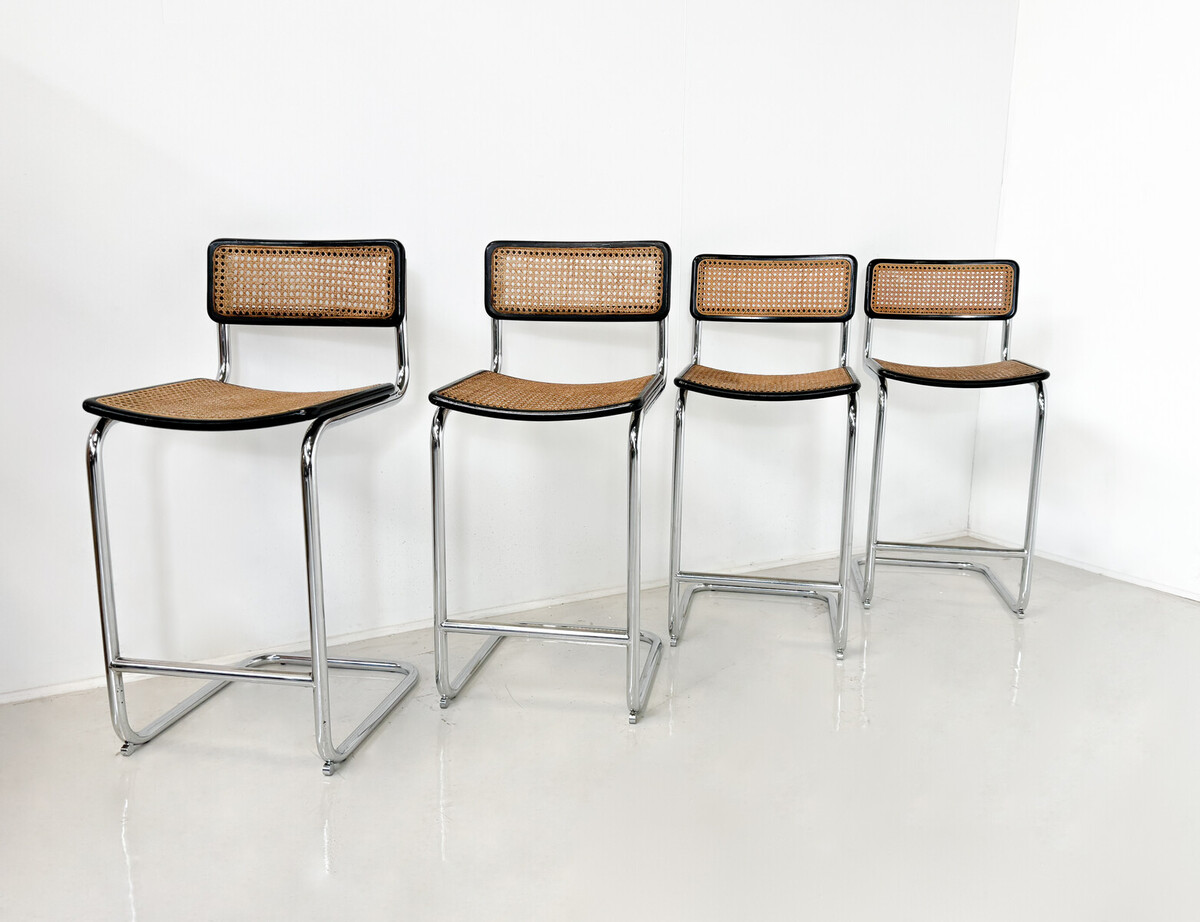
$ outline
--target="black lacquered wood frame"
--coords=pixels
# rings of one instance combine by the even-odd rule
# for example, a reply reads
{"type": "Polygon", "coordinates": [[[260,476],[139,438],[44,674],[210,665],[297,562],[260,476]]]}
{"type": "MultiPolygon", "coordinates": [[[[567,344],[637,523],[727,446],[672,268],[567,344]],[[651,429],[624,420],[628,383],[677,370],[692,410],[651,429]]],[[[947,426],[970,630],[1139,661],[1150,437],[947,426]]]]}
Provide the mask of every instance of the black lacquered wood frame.
{"type": "Polygon", "coordinates": [[[864,311],[868,317],[886,320],[917,321],[965,320],[982,321],[1007,320],[1015,316],[1018,300],[1020,275],[1018,262],[1007,259],[943,259],[939,260],[921,259],[877,258],[870,261],[867,268],[867,282],[864,294],[864,311]],[[981,265],[1007,265],[1013,269],[1013,284],[1010,310],[1002,314],[970,314],[904,315],[878,312],[873,308],[872,299],[875,268],[880,265],[958,265],[962,266],[981,265]]]}
{"type": "Polygon", "coordinates": [[[403,323],[406,315],[406,255],[404,247],[397,239],[375,239],[327,240],[316,241],[233,238],[220,238],[210,242],[207,253],[207,309],[209,317],[215,322],[224,324],[294,326],[356,326],[395,327],[403,323]],[[393,281],[393,311],[390,316],[377,318],[288,318],[223,316],[215,312],[214,279],[214,257],[217,249],[224,246],[269,247],[282,249],[325,248],[343,248],[365,246],[385,247],[393,252],[395,270],[393,281]]]}
{"type": "Polygon", "coordinates": [[[627,322],[659,320],[666,317],[670,307],[671,251],[669,245],[660,240],[617,241],[557,241],[497,240],[488,244],[485,251],[484,305],[488,316],[495,320],[514,321],[597,322],[627,322]],[[588,314],[580,312],[555,312],[547,311],[525,314],[496,311],[493,301],[493,254],[498,249],[510,248],[551,249],[623,249],[636,247],[659,249],[663,259],[662,282],[662,302],[658,311],[641,313],[588,314]]]}
{"type": "Polygon", "coordinates": [[[842,322],[848,321],[854,315],[857,284],[858,261],[854,256],[845,253],[810,255],[757,255],[705,253],[696,256],[692,262],[689,310],[692,317],[697,321],[734,322],[756,322],[813,323],[842,322]],[[799,262],[837,259],[849,260],[851,268],[848,308],[843,314],[818,317],[806,316],[701,314],[696,310],[698,274],[701,263],[706,260],[721,260],[735,262],[799,262]]]}

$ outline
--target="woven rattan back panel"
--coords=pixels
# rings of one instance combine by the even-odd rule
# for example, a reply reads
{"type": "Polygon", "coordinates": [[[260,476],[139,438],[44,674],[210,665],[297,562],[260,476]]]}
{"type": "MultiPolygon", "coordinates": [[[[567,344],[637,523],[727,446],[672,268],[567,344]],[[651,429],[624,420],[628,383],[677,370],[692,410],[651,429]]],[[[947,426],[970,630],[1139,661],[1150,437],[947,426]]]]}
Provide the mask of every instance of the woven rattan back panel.
{"type": "Polygon", "coordinates": [[[744,319],[807,320],[815,321],[844,320],[853,314],[856,261],[848,256],[798,257],[750,257],[705,255],[696,258],[693,267],[693,289],[692,312],[699,319],[744,319]]]}
{"type": "Polygon", "coordinates": [[[396,325],[403,317],[404,251],[396,241],[336,241],[317,243],[278,241],[217,240],[210,246],[209,273],[209,314],[215,320],[226,323],[260,323],[366,325],[396,325]]]}
{"type": "Polygon", "coordinates": [[[664,316],[669,308],[669,271],[670,251],[666,244],[654,241],[612,244],[573,244],[514,242],[503,241],[489,245],[486,260],[486,309],[491,316],[504,319],[580,320],[652,320],[664,316]]]}
{"type": "Polygon", "coordinates": [[[1018,266],[1012,261],[914,262],[874,260],[869,267],[866,309],[869,316],[900,318],[980,318],[999,319],[1013,316],[1016,308],[1018,266]]]}

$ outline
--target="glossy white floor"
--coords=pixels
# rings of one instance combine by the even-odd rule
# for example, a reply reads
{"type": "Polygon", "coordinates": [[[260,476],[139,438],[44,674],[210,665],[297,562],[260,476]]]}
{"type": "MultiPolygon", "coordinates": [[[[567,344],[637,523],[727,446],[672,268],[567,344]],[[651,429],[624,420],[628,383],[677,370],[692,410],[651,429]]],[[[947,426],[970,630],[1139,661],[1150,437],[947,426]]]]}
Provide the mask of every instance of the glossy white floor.
{"type": "MultiPolygon", "coordinates": [[[[644,720],[630,728],[622,706],[623,656],[616,649],[507,640],[461,698],[441,712],[432,683],[431,631],[412,632],[357,647],[414,661],[423,672],[418,689],[334,778],[324,778],[312,743],[310,695],[290,688],[235,685],[131,758],[118,757],[102,691],[0,707],[0,740],[6,753],[0,787],[0,916],[6,919],[158,920],[340,917],[351,919],[800,919],[822,912],[844,919],[1179,919],[1200,917],[1200,741],[1198,737],[1200,605],[1042,560],[1027,621],[1013,619],[976,575],[884,569],[873,611],[852,610],[851,647],[841,665],[832,656],[822,605],[737,595],[700,594],[680,647],[668,650],[644,720]]],[[[131,685],[130,698],[147,713],[179,694],[187,683],[159,678],[131,685]]],[[[622,598],[611,598],[553,612],[555,620],[620,620],[622,598]]],[[[645,594],[646,624],[665,634],[665,592],[645,594]]],[[[337,687],[358,707],[380,686],[362,678],[337,687]]]]}

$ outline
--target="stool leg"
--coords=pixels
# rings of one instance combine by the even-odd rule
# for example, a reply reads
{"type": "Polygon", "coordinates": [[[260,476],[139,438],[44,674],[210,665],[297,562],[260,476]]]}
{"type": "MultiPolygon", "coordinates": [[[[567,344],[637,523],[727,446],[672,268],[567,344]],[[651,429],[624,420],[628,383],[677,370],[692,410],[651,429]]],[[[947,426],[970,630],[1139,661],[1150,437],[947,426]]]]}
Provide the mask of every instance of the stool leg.
{"type": "Polygon", "coordinates": [[[443,408],[438,408],[434,415],[431,432],[434,595],[434,610],[435,632],[434,645],[436,686],[441,696],[440,706],[445,708],[454,694],[451,683],[449,668],[447,635],[442,626],[446,620],[447,612],[446,582],[444,468],[442,452],[447,411],[443,408]]]}
{"type": "Polygon", "coordinates": [[[113,583],[102,453],[103,441],[113,421],[102,417],[89,433],[86,455],[90,506],[94,546],[106,679],[111,719],[115,732],[122,741],[121,754],[128,756],[227,686],[229,681],[221,678],[210,682],[140,729],[135,731],[129,720],[122,672],[116,666],[121,659],[113,583]]]}
{"type": "Polygon", "coordinates": [[[324,607],[323,581],[316,471],[316,450],[318,441],[325,428],[326,420],[320,420],[310,426],[302,443],[301,452],[301,475],[310,630],[311,672],[313,687],[315,737],[319,755],[324,761],[323,771],[327,775],[331,774],[337,761],[341,761],[331,734],[329,683],[329,669],[324,607]]]}
{"type": "Polygon", "coordinates": [[[1045,413],[1046,408],[1043,382],[1035,382],[1036,396],[1036,418],[1029,491],[1027,503],[1027,516],[1023,547],[1023,558],[1018,598],[1016,607],[1018,616],[1023,618],[1031,591],[1033,546],[1034,542],[1039,501],[1041,472],[1044,440],[1045,413]]]}
{"type": "Polygon", "coordinates": [[[636,722],[639,709],[639,691],[640,595],[640,435],[641,413],[634,413],[630,425],[629,436],[628,485],[627,601],[627,699],[630,723],[636,722]]]}
{"type": "Polygon", "coordinates": [[[628,719],[630,724],[636,723],[648,697],[661,657],[661,642],[658,636],[640,630],[640,446],[641,411],[632,414],[629,432],[628,487],[627,602],[626,650],[628,719]],[[644,666],[639,670],[639,646],[642,642],[648,644],[649,648],[644,666]]]}
{"type": "Polygon", "coordinates": [[[148,739],[134,731],[129,723],[122,674],[112,668],[113,661],[120,657],[119,639],[115,614],[115,606],[102,458],[103,441],[112,421],[101,417],[90,432],[87,444],[87,468],[92,526],[107,687],[111,717],[115,732],[123,742],[122,753],[127,754],[148,739]]]}
{"type": "Polygon", "coordinates": [[[864,607],[869,609],[873,596],[875,573],[880,484],[888,398],[886,381],[880,377],[878,381],[878,406],[869,501],[866,553],[861,592],[861,600],[864,607]]]}
{"type": "Polygon", "coordinates": [[[435,412],[431,429],[433,541],[434,627],[435,682],[440,696],[439,706],[446,709],[505,636],[501,633],[496,633],[487,638],[457,676],[452,678],[449,656],[447,623],[448,617],[446,562],[445,485],[443,454],[444,433],[448,412],[445,408],[438,408],[435,412]]]}
{"type": "Polygon", "coordinates": [[[851,392],[848,396],[847,415],[847,434],[843,488],[842,514],[839,552],[838,591],[838,615],[834,639],[835,653],[838,659],[843,657],[847,643],[848,631],[848,601],[850,574],[852,563],[853,509],[854,483],[856,463],[857,423],[857,395],[851,392]]]}
{"type": "Polygon", "coordinates": [[[316,743],[320,757],[324,760],[323,773],[330,776],[381,723],[418,682],[417,668],[407,662],[330,658],[328,654],[323,586],[316,457],[319,440],[326,429],[362,412],[352,411],[344,415],[331,417],[314,422],[307,431],[301,447],[301,479],[305,534],[310,630],[310,653],[309,657],[275,654],[258,659],[309,668],[313,694],[316,743]],[[377,673],[387,672],[402,677],[392,689],[339,745],[333,736],[330,707],[330,668],[377,673]]]}
{"type": "Polygon", "coordinates": [[[679,584],[678,576],[681,570],[681,541],[684,433],[687,391],[680,389],[676,401],[674,434],[671,524],[670,571],[668,593],[668,615],[669,641],[671,646],[677,645],[686,615],[686,608],[680,611],[679,584]]]}

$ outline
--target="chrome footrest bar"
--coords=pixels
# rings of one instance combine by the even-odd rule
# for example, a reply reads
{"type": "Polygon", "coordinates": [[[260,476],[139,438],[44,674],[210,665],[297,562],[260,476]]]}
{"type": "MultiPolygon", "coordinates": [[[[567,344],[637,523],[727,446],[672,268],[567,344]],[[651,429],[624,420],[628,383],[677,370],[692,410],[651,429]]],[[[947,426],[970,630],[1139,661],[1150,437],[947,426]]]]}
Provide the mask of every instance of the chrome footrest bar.
{"type": "MultiPolygon", "coordinates": [[[[615,646],[627,646],[628,634],[625,629],[594,626],[532,622],[505,623],[446,621],[440,627],[443,632],[480,635],[488,636],[487,640],[449,684],[449,694],[442,694],[440,706],[446,708],[473,676],[502,640],[508,637],[526,637],[542,640],[615,646]]],[[[635,722],[646,701],[661,658],[662,640],[653,632],[639,631],[639,641],[651,647],[639,675],[637,708],[631,709],[631,722],[635,722]]]]}
{"type": "Polygon", "coordinates": [[[823,601],[827,606],[836,659],[843,660],[847,641],[847,612],[842,600],[843,590],[833,583],[764,578],[724,576],[713,574],[685,573],[676,575],[676,580],[681,586],[683,593],[676,606],[678,614],[670,640],[671,646],[676,646],[686,624],[694,596],[697,592],[727,592],[782,596],[823,601]]]}
{"type": "MultiPolygon", "coordinates": [[[[988,565],[962,560],[943,560],[876,555],[875,564],[903,567],[954,570],[978,573],[984,577],[1005,605],[1019,618],[1024,618],[1025,612],[1018,600],[1003,584],[988,565]]],[[[854,569],[855,581],[861,595],[862,589],[862,581],[861,568],[865,568],[865,558],[859,558],[854,569]]],[[[969,550],[972,554],[975,550],[948,546],[940,550],[962,551],[969,550]]]]}
{"type": "Polygon", "coordinates": [[[702,583],[714,588],[745,589],[751,591],[766,591],[772,589],[789,592],[808,590],[815,592],[839,592],[841,588],[838,583],[829,581],[809,581],[784,578],[732,575],[685,571],[676,574],[675,579],[679,582],[702,583]]]}
{"type": "Polygon", "coordinates": [[[253,660],[234,666],[225,667],[170,661],[148,660],[135,660],[121,657],[110,663],[109,668],[117,672],[148,675],[160,675],[184,678],[195,678],[212,677],[227,681],[283,682],[307,685],[312,684],[310,675],[295,673],[272,672],[253,667],[253,660]]]}
{"type": "Polygon", "coordinates": [[[540,639],[574,642],[625,645],[628,641],[628,632],[622,628],[609,628],[596,626],[529,622],[508,623],[447,621],[442,623],[441,629],[448,632],[470,634],[535,637],[540,639]]]}
{"type": "Polygon", "coordinates": [[[952,553],[976,556],[988,556],[1010,558],[1021,558],[1025,556],[1025,550],[1021,548],[998,548],[988,547],[892,542],[877,541],[875,545],[877,550],[907,552],[930,553],[952,553]]]}

